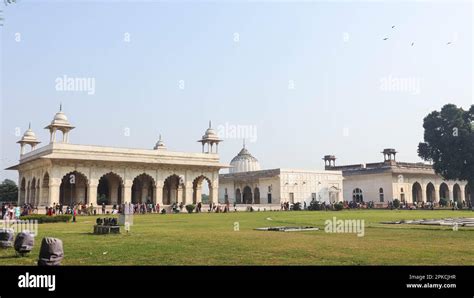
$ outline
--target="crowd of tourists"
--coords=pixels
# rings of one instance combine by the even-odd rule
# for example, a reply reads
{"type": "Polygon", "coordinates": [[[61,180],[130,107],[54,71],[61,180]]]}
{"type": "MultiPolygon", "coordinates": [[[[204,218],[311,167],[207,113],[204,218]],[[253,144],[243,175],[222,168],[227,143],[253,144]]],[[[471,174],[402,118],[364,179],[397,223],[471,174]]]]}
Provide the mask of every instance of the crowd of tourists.
{"type": "Polygon", "coordinates": [[[2,206],[1,210],[0,219],[7,220],[12,220],[17,219],[21,216],[31,215],[32,214],[37,213],[37,208],[36,208],[31,204],[25,204],[21,207],[15,205],[10,203],[3,203],[2,206]]]}
{"type": "MultiPolygon", "coordinates": [[[[225,204],[217,204],[210,202],[208,208],[204,210],[208,212],[209,213],[213,212],[216,213],[225,213],[230,212],[230,203],[228,202],[225,204]]],[[[182,201],[180,204],[174,203],[171,206],[171,211],[174,213],[183,212],[185,207],[185,205],[182,201]]],[[[202,202],[198,202],[195,207],[194,212],[199,213],[203,212],[203,208],[202,202]]],[[[236,204],[234,204],[234,211],[236,211],[236,204]]]]}
{"type": "MultiPolygon", "coordinates": [[[[88,204],[80,202],[70,206],[54,203],[52,207],[45,206],[45,213],[50,216],[64,214],[70,214],[74,216],[81,215],[87,215],[106,214],[114,214],[123,213],[122,205],[113,205],[111,211],[107,209],[107,205],[104,203],[96,207],[92,203],[88,204]]],[[[129,208],[133,214],[147,214],[173,212],[171,213],[187,212],[184,202],[170,204],[165,210],[159,203],[154,204],[151,200],[145,203],[130,203],[129,208]]],[[[15,219],[21,216],[29,215],[38,213],[38,208],[30,204],[24,204],[21,208],[10,203],[4,203],[2,206],[0,219],[9,220],[15,219]]],[[[280,211],[300,210],[335,210],[335,204],[340,204],[335,202],[321,202],[313,200],[307,207],[306,202],[301,203],[292,204],[282,201],[280,211]],[[316,204],[318,208],[314,208],[316,204]]],[[[203,211],[203,204],[199,201],[192,212],[198,213],[205,212],[212,213],[226,213],[231,211],[230,203],[221,204],[211,203],[203,211]]],[[[419,209],[432,210],[440,206],[439,203],[425,202],[419,202],[414,204],[405,202],[401,202],[398,208],[408,210],[419,209]]],[[[342,201],[343,209],[371,209],[375,208],[375,204],[372,200],[368,202],[342,201]]],[[[456,210],[460,209],[457,203],[449,200],[446,207],[456,210]]],[[[471,209],[471,201],[462,201],[462,209],[471,209]]],[[[385,208],[389,209],[395,209],[393,201],[389,201],[385,208]]],[[[237,205],[234,201],[233,206],[233,211],[237,211],[237,205]]]]}

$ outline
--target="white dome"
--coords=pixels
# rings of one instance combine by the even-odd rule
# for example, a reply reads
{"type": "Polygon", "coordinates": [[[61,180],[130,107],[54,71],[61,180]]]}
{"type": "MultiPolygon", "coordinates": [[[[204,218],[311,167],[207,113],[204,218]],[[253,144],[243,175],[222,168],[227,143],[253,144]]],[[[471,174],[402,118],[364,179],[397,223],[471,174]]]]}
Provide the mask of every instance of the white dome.
{"type": "Polygon", "coordinates": [[[231,173],[235,173],[252,171],[256,171],[260,170],[260,165],[258,161],[255,157],[251,155],[249,151],[244,147],[238,154],[238,155],[233,158],[230,164],[233,167],[229,169],[230,174],[231,173]]]}
{"type": "Polygon", "coordinates": [[[20,141],[16,142],[18,143],[29,144],[36,144],[40,143],[37,138],[36,135],[31,128],[31,124],[30,127],[25,132],[20,141]]]}
{"type": "Polygon", "coordinates": [[[63,111],[62,110],[62,106],[61,104],[59,112],[56,113],[53,119],[50,124],[51,125],[46,126],[45,129],[49,129],[51,131],[54,129],[58,129],[63,131],[69,131],[75,128],[69,122],[67,117],[63,111]]]}
{"type": "Polygon", "coordinates": [[[209,121],[209,127],[206,131],[201,140],[198,141],[201,142],[207,142],[211,141],[212,142],[217,143],[222,141],[219,137],[215,130],[211,127],[211,121],[209,121]]]}
{"type": "Polygon", "coordinates": [[[68,120],[66,115],[61,111],[57,113],[56,114],[53,121],[63,121],[67,122],[68,120]]]}
{"type": "Polygon", "coordinates": [[[154,150],[165,150],[167,149],[165,144],[162,139],[161,135],[160,134],[159,139],[155,145],[154,150]]]}
{"type": "Polygon", "coordinates": [[[70,125],[68,121],[67,116],[61,111],[57,113],[56,113],[52,122],[50,123],[53,125],[70,125]]]}
{"type": "Polygon", "coordinates": [[[214,129],[212,128],[208,128],[205,133],[205,135],[203,135],[203,138],[208,138],[217,136],[217,135],[214,129]]]}
{"type": "Polygon", "coordinates": [[[23,136],[23,138],[29,138],[36,139],[36,135],[35,134],[30,127],[27,131],[26,130],[23,136]]]}

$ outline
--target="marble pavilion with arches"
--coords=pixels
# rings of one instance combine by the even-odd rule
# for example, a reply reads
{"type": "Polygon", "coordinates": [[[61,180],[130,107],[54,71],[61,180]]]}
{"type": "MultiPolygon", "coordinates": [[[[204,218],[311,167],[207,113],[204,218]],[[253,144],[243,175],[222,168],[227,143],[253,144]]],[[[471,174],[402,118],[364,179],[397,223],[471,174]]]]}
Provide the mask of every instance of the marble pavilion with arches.
{"type": "Polygon", "coordinates": [[[207,182],[209,190],[209,202],[218,203],[219,170],[229,166],[219,162],[218,145],[221,141],[209,122],[208,128],[198,142],[202,143],[202,153],[193,153],[168,151],[161,136],[153,149],[134,149],[72,144],[68,141],[70,133],[74,128],[61,108],[49,125],[44,128],[50,131],[49,144],[39,147],[39,141],[30,126],[18,143],[20,144],[20,159],[18,164],[7,169],[19,172],[19,187],[18,204],[30,203],[42,211],[44,206],[51,206],[55,204],[71,205],[81,203],[97,205],[98,195],[106,195],[109,206],[125,203],[144,203],[148,201],[164,206],[182,202],[187,204],[200,202],[203,182],[207,182]],[[62,139],[58,141],[57,137],[62,132],[62,139]]]}

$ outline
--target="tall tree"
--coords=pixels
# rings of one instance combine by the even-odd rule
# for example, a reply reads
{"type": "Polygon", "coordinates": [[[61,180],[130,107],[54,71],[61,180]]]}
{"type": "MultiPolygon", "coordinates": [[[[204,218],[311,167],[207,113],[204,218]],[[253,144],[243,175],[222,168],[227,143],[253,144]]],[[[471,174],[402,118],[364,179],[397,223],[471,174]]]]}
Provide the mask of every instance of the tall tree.
{"type": "Polygon", "coordinates": [[[468,181],[471,193],[471,206],[474,208],[474,197],[472,193],[474,189],[474,104],[469,110],[465,110],[453,104],[447,104],[439,111],[433,111],[424,118],[424,142],[419,143],[418,150],[418,155],[425,160],[433,162],[433,167],[436,173],[447,179],[455,179],[468,181]]]}
{"type": "MultiPolygon", "coordinates": [[[[9,4],[16,3],[16,0],[4,0],[5,7],[6,6],[9,4]]],[[[0,11],[0,26],[3,26],[3,22],[4,18],[2,16],[3,11],[1,9],[0,11]]]]}
{"type": "Polygon", "coordinates": [[[0,184],[0,202],[16,202],[18,197],[18,188],[15,182],[11,180],[7,179],[6,179],[1,183],[0,184]]]}

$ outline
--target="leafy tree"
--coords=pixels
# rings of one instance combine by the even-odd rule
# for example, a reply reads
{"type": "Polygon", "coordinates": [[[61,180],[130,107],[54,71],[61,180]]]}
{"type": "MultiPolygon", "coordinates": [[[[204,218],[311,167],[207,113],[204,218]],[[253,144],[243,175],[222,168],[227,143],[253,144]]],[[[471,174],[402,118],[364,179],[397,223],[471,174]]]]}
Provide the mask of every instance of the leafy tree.
{"type": "Polygon", "coordinates": [[[192,213],[194,210],[196,206],[193,204],[188,204],[187,206],[186,204],[186,208],[188,212],[188,213],[192,213]]]}
{"type": "Polygon", "coordinates": [[[3,202],[16,202],[18,198],[18,188],[15,182],[11,180],[7,179],[6,179],[1,183],[0,184],[0,201],[3,202]]]}
{"type": "Polygon", "coordinates": [[[400,200],[396,199],[394,199],[393,202],[393,207],[397,209],[400,207],[400,200]]]}
{"type": "Polygon", "coordinates": [[[98,205],[102,205],[104,202],[107,206],[109,203],[107,196],[105,194],[101,194],[98,199],[97,201],[98,205]]]}
{"type": "MultiPolygon", "coordinates": [[[[6,6],[9,4],[16,3],[16,0],[4,0],[5,7],[6,6]]],[[[4,18],[1,15],[3,12],[4,11],[0,10],[0,26],[3,26],[3,22],[4,18]]]]}
{"type": "MultiPolygon", "coordinates": [[[[433,111],[424,118],[424,142],[419,143],[418,150],[418,155],[425,160],[433,162],[433,167],[436,173],[440,175],[445,179],[453,180],[455,179],[468,181],[471,190],[474,190],[474,104],[469,110],[465,110],[453,104],[447,104],[439,111],[433,111]]],[[[471,194],[471,206],[474,206],[474,196],[471,194]]]]}

